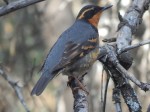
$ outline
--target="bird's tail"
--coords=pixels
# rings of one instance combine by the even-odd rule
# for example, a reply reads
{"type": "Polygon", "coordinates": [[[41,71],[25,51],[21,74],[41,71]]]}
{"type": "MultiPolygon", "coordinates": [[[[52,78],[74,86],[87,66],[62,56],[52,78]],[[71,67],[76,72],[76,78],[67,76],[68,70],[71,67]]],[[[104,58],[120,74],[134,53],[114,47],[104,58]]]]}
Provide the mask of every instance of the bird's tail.
{"type": "Polygon", "coordinates": [[[53,79],[55,75],[53,74],[51,74],[47,76],[43,74],[42,75],[32,90],[31,95],[37,94],[35,95],[39,96],[41,94],[46,87],[50,80],[51,81],[53,79]]]}

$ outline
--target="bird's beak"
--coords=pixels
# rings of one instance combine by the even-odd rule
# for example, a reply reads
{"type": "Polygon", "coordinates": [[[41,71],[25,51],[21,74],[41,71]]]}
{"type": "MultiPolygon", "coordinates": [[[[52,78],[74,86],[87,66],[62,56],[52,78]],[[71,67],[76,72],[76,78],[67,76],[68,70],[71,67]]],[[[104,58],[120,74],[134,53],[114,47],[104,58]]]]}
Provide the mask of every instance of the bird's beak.
{"type": "Polygon", "coordinates": [[[114,5],[108,5],[110,6],[106,6],[102,8],[102,11],[106,10],[112,7],[114,5]]]}

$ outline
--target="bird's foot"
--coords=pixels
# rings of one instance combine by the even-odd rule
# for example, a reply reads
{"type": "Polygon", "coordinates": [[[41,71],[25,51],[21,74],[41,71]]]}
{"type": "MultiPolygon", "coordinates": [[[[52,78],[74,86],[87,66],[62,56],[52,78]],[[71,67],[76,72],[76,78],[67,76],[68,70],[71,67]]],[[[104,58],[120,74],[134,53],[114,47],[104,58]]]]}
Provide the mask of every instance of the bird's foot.
{"type": "Polygon", "coordinates": [[[79,89],[80,89],[86,92],[88,96],[89,94],[89,93],[85,87],[78,78],[73,76],[69,76],[68,78],[69,80],[67,84],[67,85],[71,87],[71,81],[75,79],[77,81],[78,87],[76,87],[72,88],[73,93],[74,92],[78,90],[79,89]]]}
{"type": "Polygon", "coordinates": [[[116,42],[116,38],[114,36],[113,38],[105,39],[101,40],[104,42],[111,43],[112,42],[116,42]]]}
{"type": "Polygon", "coordinates": [[[67,85],[69,87],[71,87],[71,83],[74,79],[74,77],[70,76],[68,76],[68,80],[67,85]]]}
{"type": "Polygon", "coordinates": [[[73,93],[80,89],[86,92],[87,95],[89,95],[89,93],[85,87],[83,85],[83,89],[82,87],[76,87],[72,89],[73,93]]]}

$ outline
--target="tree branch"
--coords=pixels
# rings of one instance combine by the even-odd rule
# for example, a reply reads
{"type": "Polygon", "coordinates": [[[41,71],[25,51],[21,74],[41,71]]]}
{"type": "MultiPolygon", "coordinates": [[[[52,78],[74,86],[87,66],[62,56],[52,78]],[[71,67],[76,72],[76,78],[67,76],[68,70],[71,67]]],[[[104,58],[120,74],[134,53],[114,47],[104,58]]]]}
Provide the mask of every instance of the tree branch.
{"type": "Polygon", "coordinates": [[[111,77],[114,83],[116,88],[120,89],[122,95],[130,111],[131,112],[141,112],[141,106],[139,102],[136,94],[134,90],[128,82],[128,80],[127,80],[125,75],[123,76],[119,70],[115,67],[116,63],[118,63],[116,51],[114,47],[109,45],[107,45],[105,46],[100,48],[100,52],[101,52],[99,60],[105,65],[110,72],[111,73],[111,77]]]}
{"type": "MultiPolygon", "coordinates": [[[[72,80],[70,84],[69,82],[69,85],[72,90],[72,91],[74,98],[74,112],[88,112],[88,104],[87,97],[87,93],[81,89],[79,89],[79,86],[77,82],[75,81],[77,80],[72,80]]],[[[82,84],[83,82],[83,77],[85,76],[82,77],[79,79],[82,84]]]]}
{"type": "Polygon", "coordinates": [[[134,77],[135,76],[130,74],[126,71],[128,70],[126,70],[118,63],[117,62],[116,67],[120,72],[122,74],[127,78],[130,80],[143,90],[146,91],[150,90],[150,84],[141,82],[137,79],[134,77]]]}
{"type": "Polygon", "coordinates": [[[15,92],[21,103],[26,111],[26,112],[30,112],[26,104],[22,93],[21,88],[18,84],[18,82],[16,82],[9,77],[8,76],[0,67],[0,74],[11,86],[15,91],[15,92]]]}
{"type": "Polygon", "coordinates": [[[132,38],[132,33],[133,35],[136,31],[138,27],[142,22],[142,17],[145,11],[148,10],[150,2],[150,0],[133,0],[132,4],[131,5],[125,15],[121,20],[120,18],[120,24],[118,26],[117,44],[118,51],[119,53],[121,49],[125,47],[126,47],[131,44],[132,38]]]}
{"type": "Polygon", "coordinates": [[[119,54],[121,54],[122,53],[133,49],[147,44],[150,44],[150,40],[146,40],[144,41],[134,45],[128,46],[126,47],[121,49],[118,53],[119,54]]]}
{"type": "Polygon", "coordinates": [[[113,47],[109,45],[105,46],[107,52],[108,52],[107,56],[108,60],[121,74],[123,78],[126,78],[130,80],[143,90],[146,91],[150,90],[150,84],[141,82],[134,77],[134,75],[129,74],[125,68],[121,66],[118,59],[117,58],[116,52],[115,51],[113,47]]]}
{"type": "Polygon", "coordinates": [[[112,98],[115,103],[114,103],[116,107],[116,112],[122,112],[121,103],[120,93],[120,89],[116,88],[115,89],[114,87],[113,92],[112,98]]]}
{"type": "Polygon", "coordinates": [[[44,0],[16,0],[18,1],[11,2],[7,5],[5,6],[1,6],[0,9],[0,16],[3,16],[7,14],[15,11],[23,8],[34,4],[39,2],[46,1],[44,0]]]}

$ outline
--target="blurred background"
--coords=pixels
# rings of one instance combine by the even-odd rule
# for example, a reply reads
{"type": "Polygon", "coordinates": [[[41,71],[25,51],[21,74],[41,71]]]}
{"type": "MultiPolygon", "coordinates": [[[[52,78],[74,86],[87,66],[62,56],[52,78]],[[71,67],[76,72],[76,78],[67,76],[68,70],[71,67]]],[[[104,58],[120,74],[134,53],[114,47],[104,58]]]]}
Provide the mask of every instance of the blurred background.
{"type": "MultiPolygon", "coordinates": [[[[74,23],[76,17],[79,11],[84,5],[91,4],[96,4],[100,6],[104,6],[110,4],[114,5],[111,9],[104,12],[99,24],[98,29],[99,27],[100,41],[101,45],[105,44],[101,40],[105,38],[111,38],[117,36],[117,26],[119,22],[118,17],[118,12],[120,12],[123,16],[130,5],[132,0],[48,0],[25,8],[4,16],[0,18],[0,64],[11,79],[19,83],[26,103],[29,109],[33,112],[73,112],[73,98],[72,93],[66,82],[68,80],[66,76],[60,75],[57,77],[50,83],[41,96],[30,96],[30,93],[33,87],[40,76],[40,69],[45,58],[49,50],[53,45],[61,33],[74,23]]],[[[104,82],[103,86],[101,85],[102,71],[102,66],[100,62],[96,62],[93,66],[89,74],[85,78],[85,83],[90,93],[88,97],[89,107],[89,112],[100,112],[101,104],[101,88],[105,86],[106,75],[104,72],[104,82]]],[[[135,49],[131,51],[134,61],[132,66],[130,70],[137,78],[143,82],[150,82],[150,45],[145,45],[145,46],[135,49]]],[[[0,76],[0,112],[25,112],[25,111],[17,97],[14,90],[3,77],[0,76]]],[[[140,42],[143,40],[150,39],[150,9],[144,14],[143,21],[138,30],[133,38],[133,44],[140,42]]],[[[143,92],[132,83],[131,83],[137,93],[138,97],[143,109],[143,112],[146,112],[147,107],[150,103],[150,92],[143,92]]],[[[108,94],[106,108],[106,112],[115,112],[115,108],[114,103],[112,100],[112,90],[114,86],[110,80],[108,90],[108,94]]],[[[122,98],[122,107],[124,112],[129,110],[128,109],[122,98]]],[[[0,6],[7,5],[1,0],[0,2],[0,6]]],[[[11,2],[16,0],[10,0],[11,2]]]]}

